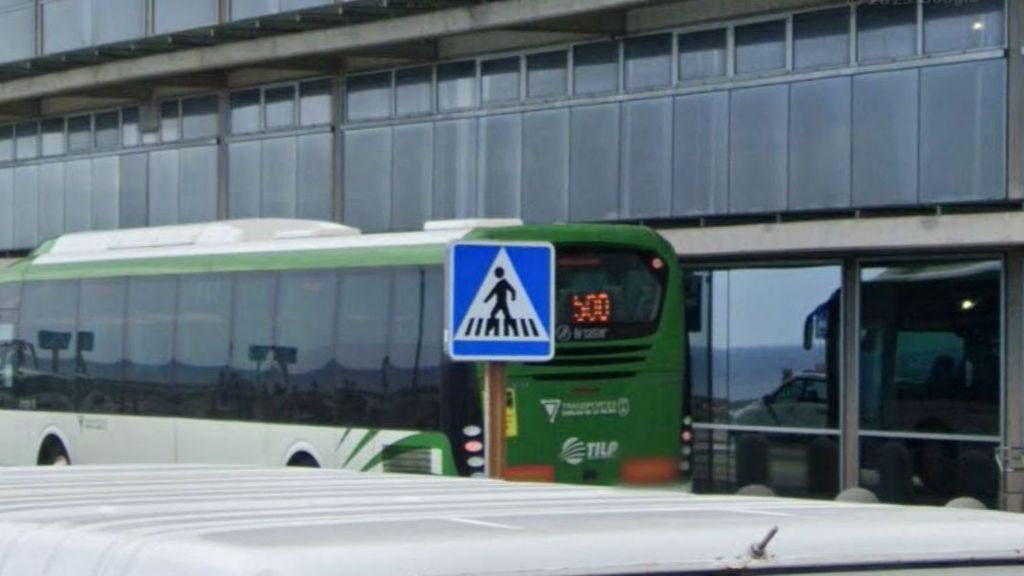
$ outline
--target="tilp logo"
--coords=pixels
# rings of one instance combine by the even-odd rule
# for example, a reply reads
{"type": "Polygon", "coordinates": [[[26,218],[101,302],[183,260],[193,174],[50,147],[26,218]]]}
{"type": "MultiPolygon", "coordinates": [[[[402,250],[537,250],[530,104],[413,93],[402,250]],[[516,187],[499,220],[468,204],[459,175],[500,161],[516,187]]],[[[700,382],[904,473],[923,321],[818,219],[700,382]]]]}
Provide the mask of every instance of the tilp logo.
{"type": "Polygon", "coordinates": [[[630,410],[630,402],[628,398],[620,398],[618,401],[618,415],[621,417],[628,417],[630,410]]]}
{"type": "Polygon", "coordinates": [[[579,465],[585,460],[587,451],[587,445],[579,439],[575,437],[569,437],[562,445],[560,457],[566,463],[572,465],[579,465]]]}
{"type": "Polygon", "coordinates": [[[541,399],[540,401],[548,417],[550,423],[554,423],[558,416],[562,402],[560,399],[541,399]]]}
{"type": "Polygon", "coordinates": [[[608,460],[613,459],[617,456],[619,445],[617,441],[607,441],[585,442],[575,437],[569,437],[562,445],[560,459],[566,463],[573,466],[578,465],[587,460],[608,460]]]}

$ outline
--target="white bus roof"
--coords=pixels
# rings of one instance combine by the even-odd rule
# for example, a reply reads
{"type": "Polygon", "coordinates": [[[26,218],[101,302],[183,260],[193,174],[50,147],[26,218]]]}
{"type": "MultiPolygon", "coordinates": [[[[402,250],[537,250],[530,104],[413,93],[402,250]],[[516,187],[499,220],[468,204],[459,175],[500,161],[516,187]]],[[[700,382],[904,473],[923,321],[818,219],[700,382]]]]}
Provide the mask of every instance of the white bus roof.
{"type": "Polygon", "coordinates": [[[359,229],[331,222],[293,219],[241,219],[205,223],[65,234],[56,239],[46,252],[36,257],[34,263],[42,265],[169,257],[277,252],[287,251],[443,244],[461,238],[474,229],[523,225],[520,219],[480,219],[437,221],[425,223],[424,231],[395,233],[363,234],[359,229]]]}
{"type": "Polygon", "coordinates": [[[698,496],[666,491],[643,491],[307,469],[267,469],[214,466],[7,468],[0,477],[0,574],[35,575],[276,575],[546,575],[668,573],[685,574],[734,569],[798,573],[926,566],[930,575],[943,566],[984,565],[979,574],[1011,569],[1024,559],[1024,516],[976,510],[898,507],[780,499],[698,496]],[[779,527],[761,559],[752,557],[749,546],[763,539],[773,527],[779,527]]]}

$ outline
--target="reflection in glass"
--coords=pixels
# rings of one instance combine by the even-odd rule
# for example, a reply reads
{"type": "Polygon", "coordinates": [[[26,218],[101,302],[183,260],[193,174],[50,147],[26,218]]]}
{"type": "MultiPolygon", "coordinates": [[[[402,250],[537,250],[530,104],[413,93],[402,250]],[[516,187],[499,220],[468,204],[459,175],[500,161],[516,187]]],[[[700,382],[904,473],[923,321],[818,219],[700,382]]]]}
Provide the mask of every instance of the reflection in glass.
{"type": "Polygon", "coordinates": [[[385,118],[391,115],[391,85],[392,81],[390,72],[379,73],[357,76],[346,77],[346,107],[347,117],[349,121],[385,118]]]}
{"type": "Polygon", "coordinates": [[[589,44],[573,46],[574,90],[576,94],[589,94],[611,92],[617,91],[619,86],[619,43],[614,41],[608,41],[589,44]]]}
{"type": "Polygon", "coordinates": [[[231,373],[227,385],[227,394],[234,396],[225,401],[236,408],[237,419],[264,419],[264,407],[268,407],[271,391],[269,374],[273,364],[275,280],[273,275],[253,274],[242,274],[235,277],[232,322],[232,340],[230,360],[231,373]]]}
{"type": "Polygon", "coordinates": [[[786,24],[784,20],[766,22],[735,27],[735,43],[736,73],[741,74],[762,71],[780,70],[786,67],[786,24]]]}
{"type": "Polygon", "coordinates": [[[197,138],[207,138],[216,136],[218,132],[218,112],[219,104],[217,96],[213,95],[186,99],[182,100],[182,127],[183,137],[188,139],[197,138]]]}
{"type": "Polygon", "coordinates": [[[939,439],[907,439],[872,437],[868,434],[862,434],[860,445],[860,485],[876,494],[883,503],[944,505],[952,499],[965,496],[974,498],[994,509],[998,504],[999,472],[995,457],[996,442],[963,442],[939,439]]]}
{"type": "Polygon", "coordinates": [[[282,86],[284,87],[269,88],[264,91],[264,127],[268,129],[293,126],[296,122],[295,85],[282,86]]]}
{"type": "Polygon", "coordinates": [[[425,114],[430,112],[432,108],[432,91],[433,71],[431,66],[424,66],[419,68],[403,69],[395,71],[396,97],[396,111],[398,115],[404,115],[425,114]]]}
{"type": "Polygon", "coordinates": [[[793,16],[794,68],[801,69],[845,65],[849,60],[849,8],[842,8],[800,14],[793,16]]]}
{"type": "Polygon", "coordinates": [[[178,408],[180,415],[192,418],[217,417],[222,415],[221,405],[232,401],[231,395],[227,393],[230,386],[225,369],[228,362],[230,328],[231,284],[227,277],[218,275],[182,276],[179,283],[177,319],[175,335],[175,384],[179,386],[181,402],[178,408]]]}
{"type": "Polygon", "coordinates": [[[59,155],[65,153],[65,125],[64,118],[50,118],[42,121],[42,155],[46,156],[59,155]]]}
{"type": "Polygon", "coordinates": [[[129,413],[140,414],[167,415],[175,413],[171,403],[173,374],[172,358],[174,341],[175,279],[171,277],[155,277],[151,278],[134,278],[129,281],[128,300],[126,316],[125,385],[125,410],[129,413]]]}
{"type": "Polygon", "coordinates": [[[443,111],[469,108],[474,106],[476,102],[476,64],[472,61],[464,61],[444,64],[437,66],[437,96],[438,108],[443,111]]]}
{"type": "Polygon", "coordinates": [[[170,100],[162,103],[160,108],[161,120],[161,138],[163,142],[170,142],[180,140],[180,100],[170,100]]]}
{"type": "Polygon", "coordinates": [[[124,318],[126,291],[126,282],[120,279],[83,280],[80,289],[80,304],[78,330],[80,356],[79,385],[81,395],[80,410],[87,412],[120,413],[124,411],[125,389],[122,384],[124,357],[124,318]]]}
{"type": "Polygon", "coordinates": [[[961,261],[957,262],[905,263],[864,267],[861,274],[860,395],[861,429],[872,430],[997,435],[999,431],[1001,343],[1000,306],[1001,264],[997,261],[961,261]]]}
{"type": "Polygon", "coordinates": [[[368,425],[380,425],[386,405],[386,374],[389,361],[387,350],[389,325],[380,321],[388,316],[391,297],[391,274],[387,272],[354,272],[342,272],[340,284],[340,297],[337,322],[337,341],[335,357],[338,367],[338,380],[341,396],[348,399],[344,404],[344,419],[368,425]]]}
{"type": "Polygon", "coordinates": [[[885,4],[865,3],[857,7],[857,59],[862,63],[884,61],[913,55],[916,51],[916,6],[910,2],[885,4]]]}
{"type": "Polygon", "coordinates": [[[89,151],[92,146],[92,118],[88,114],[83,116],[71,117],[67,119],[67,146],[69,152],[82,152],[89,151]]]}
{"type": "Polygon", "coordinates": [[[304,126],[327,124],[331,123],[331,95],[332,87],[330,79],[319,79],[299,83],[300,105],[300,124],[304,126]]]}
{"type": "Polygon", "coordinates": [[[1004,0],[973,0],[969,2],[925,2],[924,7],[924,48],[927,53],[958,51],[1002,45],[1004,25],[1003,18],[1004,0]]]}
{"type": "Polygon", "coordinates": [[[520,57],[512,57],[485,61],[481,62],[481,76],[482,96],[485,103],[514,100],[519,98],[520,57]]]}
{"type": "Polygon", "coordinates": [[[18,327],[18,340],[24,343],[26,355],[20,371],[15,376],[13,398],[5,399],[4,404],[26,410],[70,411],[75,409],[74,379],[77,369],[76,350],[79,345],[75,332],[75,319],[77,315],[77,285],[73,282],[29,282],[24,285],[21,322],[18,327]]]}
{"type": "Polygon", "coordinates": [[[135,107],[129,107],[121,109],[122,121],[122,144],[125,146],[135,146],[140,144],[141,136],[139,121],[139,108],[135,107]]]}
{"type": "Polygon", "coordinates": [[[260,125],[260,91],[255,89],[232,92],[230,98],[230,129],[233,134],[241,134],[259,131],[260,125]]]}
{"type": "Polygon", "coordinates": [[[722,76],[726,74],[727,41],[725,29],[717,29],[679,35],[679,79],[684,80],[722,76]]]}
{"type": "Polygon", "coordinates": [[[567,91],[567,52],[561,50],[557,51],[527,55],[527,95],[532,98],[564,95],[567,91]]]}
{"type": "Polygon", "coordinates": [[[837,297],[840,286],[840,270],[838,266],[725,270],[694,273],[688,284],[698,294],[690,298],[688,316],[694,320],[689,326],[693,412],[696,422],[730,423],[751,426],[811,428],[836,428],[838,415],[837,368],[838,338],[837,297]]]}
{"type": "Polygon", "coordinates": [[[121,140],[119,111],[112,111],[95,115],[95,128],[94,132],[95,146],[96,150],[105,150],[119,147],[121,140]]]}
{"type": "Polygon", "coordinates": [[[16,127],[16,145],[17,159],[30,159],[39,156],[39,126],[37,122],[20,123],[16,127]]]}
{"type": "Polygon", "coordinates": [[[625,84],[627,90],[634,90],[664,86],[671,83],[671,72],[672,36],[667,34],[654,35],[627,39],[625,43],[625,84]]]}

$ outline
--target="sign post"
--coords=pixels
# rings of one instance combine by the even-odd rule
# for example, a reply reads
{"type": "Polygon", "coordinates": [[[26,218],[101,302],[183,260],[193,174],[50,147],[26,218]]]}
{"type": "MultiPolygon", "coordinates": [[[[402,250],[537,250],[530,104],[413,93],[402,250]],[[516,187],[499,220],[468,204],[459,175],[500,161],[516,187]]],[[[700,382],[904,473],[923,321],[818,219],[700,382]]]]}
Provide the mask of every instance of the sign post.
{"type": "Polygon", "coordinates": [[[459,241],[451,245],[447,261],[445,342],[448,355],[454,361],[484,362],[484,388],[486,471],[490,478],[504,477],[507,433],[505,363],[511,361],[540,362],[550,360],[554,354],[554,248],[550,243],[522,242],[459,241]]]}

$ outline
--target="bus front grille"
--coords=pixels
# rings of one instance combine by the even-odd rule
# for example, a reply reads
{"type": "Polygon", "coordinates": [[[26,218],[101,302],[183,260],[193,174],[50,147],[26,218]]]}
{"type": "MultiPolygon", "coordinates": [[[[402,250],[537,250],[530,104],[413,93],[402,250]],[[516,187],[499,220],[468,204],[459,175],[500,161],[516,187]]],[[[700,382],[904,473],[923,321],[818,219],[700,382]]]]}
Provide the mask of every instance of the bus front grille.
{"type": "Polygon", "coordinates": [[[412,448],[390,445],[383,448],[383,468],[385,472],[421,474],[431,474],[436,473],[434,449],[430,448],[412,448]]]}

